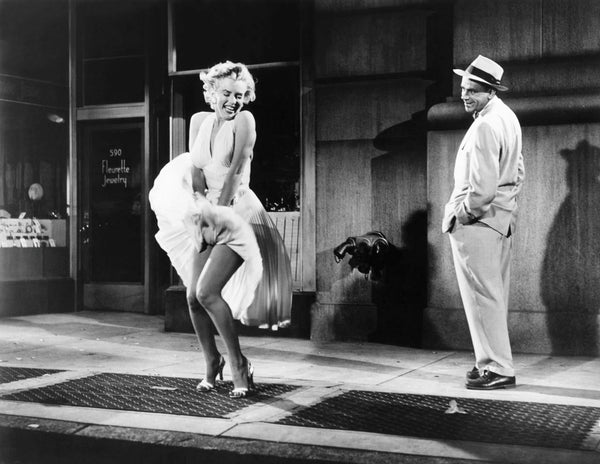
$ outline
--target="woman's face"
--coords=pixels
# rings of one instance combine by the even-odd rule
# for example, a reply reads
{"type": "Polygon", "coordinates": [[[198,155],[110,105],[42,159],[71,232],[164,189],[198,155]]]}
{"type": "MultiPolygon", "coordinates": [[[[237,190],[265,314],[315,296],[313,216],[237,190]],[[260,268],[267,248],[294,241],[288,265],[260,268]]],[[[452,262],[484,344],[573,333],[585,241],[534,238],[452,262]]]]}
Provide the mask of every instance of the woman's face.
{"type": "Polygon", "coordinates": [[[247,90],[247,84],[243,81],[233,79],[228,77],[220,80],[217,88],[215,92],[216,101],[215,106],[215,112],[220,119],[229,120],[233,119],[242,109],[244,105],[244,96],[247,90]]]}

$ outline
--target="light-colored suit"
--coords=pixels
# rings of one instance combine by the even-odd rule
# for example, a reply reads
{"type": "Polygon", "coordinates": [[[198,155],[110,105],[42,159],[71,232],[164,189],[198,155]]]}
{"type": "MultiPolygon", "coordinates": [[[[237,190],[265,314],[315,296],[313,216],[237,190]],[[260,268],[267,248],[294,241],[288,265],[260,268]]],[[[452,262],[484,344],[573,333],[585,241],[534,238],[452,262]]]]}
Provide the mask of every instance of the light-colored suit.
{"type": "Polygon", "coordinates": [[[516,225],[517,211],[517,196],[521,189],[525,174],[522,152],[522,140],[521,127],[515,114],[495,95],[476,117],[463,139],[457,154],[454,173],[454,189],[445,208],[442,230],[449,233],[457,278],[475,352],[476,366],[480,369],[486,369],[501,375],[514,376],[514,371],[507,325],[511,242],[516,225]]]}

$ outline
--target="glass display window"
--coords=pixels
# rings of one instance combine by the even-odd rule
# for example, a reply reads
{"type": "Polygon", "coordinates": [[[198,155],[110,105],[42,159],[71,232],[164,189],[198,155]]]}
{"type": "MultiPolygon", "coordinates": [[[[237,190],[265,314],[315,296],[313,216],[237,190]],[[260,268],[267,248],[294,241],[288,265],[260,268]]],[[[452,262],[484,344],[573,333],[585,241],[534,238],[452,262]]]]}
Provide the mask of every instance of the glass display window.
{"type": "MultiPolygon", "coordinates": [[[[46,279],[70,277],[69,255],[67,187],[68,183],[68,131],[66,121],[66,111],[59,108],[13,102],[0,102],[1,117],[0,133],[0,281],[7,282],[20,280],[37,281],[46,279]]],[[[20,79],[40,91],[52,91],[55,87],[32,81],[20,79]]]]}

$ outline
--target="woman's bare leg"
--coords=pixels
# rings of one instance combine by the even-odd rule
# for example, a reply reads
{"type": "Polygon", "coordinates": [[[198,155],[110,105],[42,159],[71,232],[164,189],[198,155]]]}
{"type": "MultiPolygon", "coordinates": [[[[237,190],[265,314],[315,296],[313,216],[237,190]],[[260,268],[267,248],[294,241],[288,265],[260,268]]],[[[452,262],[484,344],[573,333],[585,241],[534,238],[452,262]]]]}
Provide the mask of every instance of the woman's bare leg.
{"type": "Polygon", "coordinates": [[[194,256],[193,271],[190,287],[186,291],[187,302],[190,316],[196,335],[201,346],[206,365],[205,378],[208,382],[213,384],[216,376],[221,356],[215,342],[213,322],[206,311],[201,305],[197,299],[195,290],[200,274],[206,263],[210,254],[210,247],[207,250],[194,256]]]}
{"type": "Polygon", "coordinates": [[[230,367],[235,388],[244,388],[248,386],[248,381],[245,361],[240,348],[238,336],[231,310],[226,301],[222,298],[221,293],[224,286],[243,262],[242,258],[227,246],[223,245],[216,245],[213,249],[198,282],[196,295],[199,302],[206,310],[220,334],[227,348],[230,361],[230,367]]]}

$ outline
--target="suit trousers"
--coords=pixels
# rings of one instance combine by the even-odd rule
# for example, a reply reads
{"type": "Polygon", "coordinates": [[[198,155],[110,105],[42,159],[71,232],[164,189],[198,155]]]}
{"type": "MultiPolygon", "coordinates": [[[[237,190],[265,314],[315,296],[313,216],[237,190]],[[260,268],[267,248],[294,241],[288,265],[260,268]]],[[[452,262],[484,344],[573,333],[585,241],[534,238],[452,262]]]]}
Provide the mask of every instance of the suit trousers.
{"type": "Polygon", "coordinates": [[[497,374],[507,376],[515,376],[507,324],[510,271],[510,261],[512,238],[504,236],[494,229],[480,222],[464,226],[457,221],[449,236],[459,288],[470,332],[476,360],[475,365],[481,370],[488,370],[497,374]]]}

